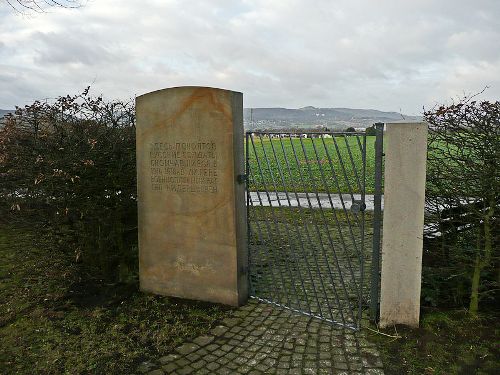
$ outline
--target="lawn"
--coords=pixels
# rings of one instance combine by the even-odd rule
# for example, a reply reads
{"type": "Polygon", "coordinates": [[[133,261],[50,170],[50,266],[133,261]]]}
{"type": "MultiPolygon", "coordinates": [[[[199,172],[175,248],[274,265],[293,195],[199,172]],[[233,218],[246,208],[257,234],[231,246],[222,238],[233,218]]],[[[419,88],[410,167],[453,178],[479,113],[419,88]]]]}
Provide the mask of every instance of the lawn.
{"type": "Polygon", "coordinates": [[[81,265],[73,262],[73,256],[54,246],[54,240],[41,235],[31,228],[23,228],[0,224],[0,354],[0,374],[121,374],[132,373],[141,362],[167,353],[186,339],[205,333],[220,319],[231,314],[231,310],[222,306],[149,295],[139,292],[136,284],[109,284],[88,278],[81,265]]]}
{"type": "Polygon", "coordinates": [[[362,155],[363,139],[362,135],[336,135],[332,138],[270,138],[268,134],[262,135],[256,134],[248,141],[250,170],[249,183],[250,190],[289,191],[303,192],[308,191],[355,193],[360,193],[363,185],[363,175],[366,175],[366,193],[373,193],[374,179],[375,154],[374,150],[375,136],[366,137],[366,171],[363,170],[362,155]]]}
{"type": "Polygon", "coordinates": [[[391,335],[400,335],[398,339],[371,333],[370,338],[376,342],[381,353],[386,375],[418,374],[431,375],[500,375],[500,321],[498,313],[484,312],[477,318],[473,318],[464,310],[428,309],[423,308],[420,328],[415,330],[402,327],[383,331],[391,335]]]}

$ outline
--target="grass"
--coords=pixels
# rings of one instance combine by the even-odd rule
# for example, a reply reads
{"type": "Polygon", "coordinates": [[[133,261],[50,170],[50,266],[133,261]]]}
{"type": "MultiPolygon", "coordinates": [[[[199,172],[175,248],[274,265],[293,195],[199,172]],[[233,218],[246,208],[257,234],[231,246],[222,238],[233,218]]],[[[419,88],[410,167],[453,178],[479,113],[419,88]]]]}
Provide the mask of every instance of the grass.
{"type": "MultiPolygon", "coordinates": [[[[396,339],[378,335],[371,335],[371,339],[377,342],[387,375],[417,374],[434,375],[495,375],[500,374],[500,323],[498,313],[484,313],[480,318],[473,318],[464,311],[431,309],[433,310],[424,310],[421,320],[421,328],[414,330],[401,327],[397,327],[397,332],[402,338],[396,339]]],[[[385,332],[394,335],[395,330],[386,330],[385,332]]]]}
{"type": "MultiPolygon", "coordinates": [[[[349,192],[360,193],[362,189],[363,166],[362,159],[362,151],[363,139],[359,136],[335,136],[335,138],[269,138],[258,134],[253,136],[253,142],[249,142],[250,190],[289,191],[312,191],[349,192]]],[[[366,193],[373,193],[375,157],[374,149],[375,137],[370,135],[366,139],[366,193]]]]}
{"type": "Polygon", "coordinates": [[[107,284],[99,280],[88,279],[81,269],[81,265],[75,264],[72,257],[55,248],[50,240],[39,236],[33,229],[16,227],[0,224],[0,353],[0,374],[120,374],[133,372],[141,362],[167,353],[186,339],[205,333],[221,318],[231,313],[229,309],[217,305],[149,295],[139,292],[136,284],[107,284]]]}

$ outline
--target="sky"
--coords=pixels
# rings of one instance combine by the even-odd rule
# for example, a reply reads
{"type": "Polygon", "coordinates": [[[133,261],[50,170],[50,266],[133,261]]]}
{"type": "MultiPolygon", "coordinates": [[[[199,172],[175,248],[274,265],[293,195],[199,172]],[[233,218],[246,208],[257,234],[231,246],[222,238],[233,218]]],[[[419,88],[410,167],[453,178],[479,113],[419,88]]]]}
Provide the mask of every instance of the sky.
{"type": "Polygon", "coordinates": [[[217,87],[244,92],[244,107],[276,107],[299,108],[304,106],[366,108],[400,112],[410,115],[420,115],[423,109],[487,89],[478,98],[492,100],[500,99],[500,0],[494,0],[214,0],[83,0],[82,7],[75,9],[50,8],[44,13],[19,14],[10,8],[5,0],[0,0],[0,108],[9,109],[31,103],[35,100],[79,93],[90,84],[92,93],[110,99],[126,99],[162,88],[189,85],[217,87]]]}

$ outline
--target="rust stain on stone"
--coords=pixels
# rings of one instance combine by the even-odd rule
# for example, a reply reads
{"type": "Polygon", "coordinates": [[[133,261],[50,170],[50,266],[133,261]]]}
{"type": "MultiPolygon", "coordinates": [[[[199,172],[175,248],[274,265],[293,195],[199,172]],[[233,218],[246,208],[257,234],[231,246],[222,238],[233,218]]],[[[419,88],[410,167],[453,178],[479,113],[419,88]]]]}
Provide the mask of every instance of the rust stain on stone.
{"type": "MultiPolygon", "coordinates": [[[[145,129],[142,134],[154,133],[158,131],[158,128],[164,127],[167,124],[171,124],[175,125],[175,120],[181,116],[196,103],[204,100],[208,100],[208,108],[219,113],[223,114],[229,124],[232,124],[233,119],[232,114],[223,103],[229,101],[230,96],[230,92],[223,90],[201,87],[199,87],[194,89],[193,93],[183,100],[180,104],[178,110],[168,117],[156,121],[155,124],[145,129]],[[220,100],[219,95],[223,96],[223,100],[220,100]]],[[[154,95],[155,93],[149,94],[154,95]]]]}

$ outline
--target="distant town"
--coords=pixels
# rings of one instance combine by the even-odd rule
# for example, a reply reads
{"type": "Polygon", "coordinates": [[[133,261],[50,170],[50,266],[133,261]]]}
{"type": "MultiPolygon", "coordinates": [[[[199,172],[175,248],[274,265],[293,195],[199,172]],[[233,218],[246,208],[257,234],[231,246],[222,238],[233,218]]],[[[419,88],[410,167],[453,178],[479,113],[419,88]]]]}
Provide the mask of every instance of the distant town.
{"type": "Polygon", "coordinates": [[[297,131],[301,130],[308,131],[334,131],[345,130],[349,128],[353,128],[357,131],[362,131],[377,122],[391,122],[403,120],[418,121],[422,118],[418,116],[410,116],[394,112],[386,112],[377,110],[365,109],[337,108],[319,108],[309,106],[298,109],[278,108],[244,108],[244,126],[247,131],[256,130],[269,130],[273,129],[283,131],[290,129],[297,131]]]}

